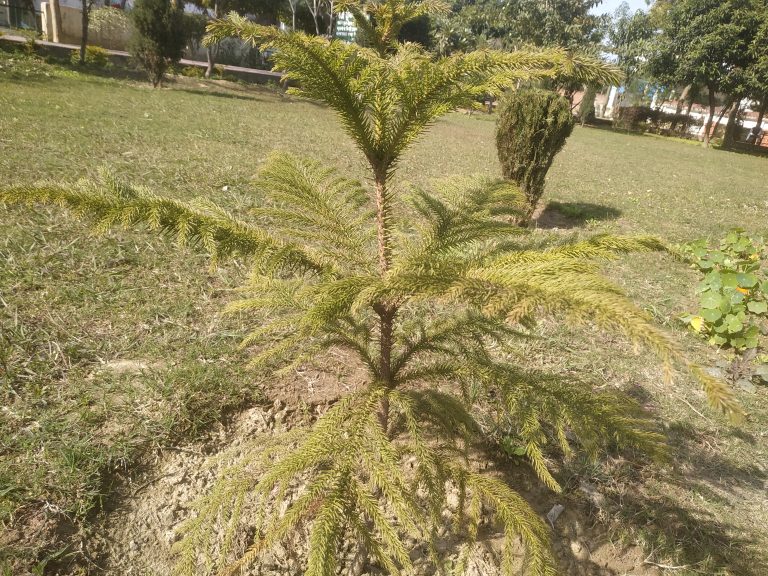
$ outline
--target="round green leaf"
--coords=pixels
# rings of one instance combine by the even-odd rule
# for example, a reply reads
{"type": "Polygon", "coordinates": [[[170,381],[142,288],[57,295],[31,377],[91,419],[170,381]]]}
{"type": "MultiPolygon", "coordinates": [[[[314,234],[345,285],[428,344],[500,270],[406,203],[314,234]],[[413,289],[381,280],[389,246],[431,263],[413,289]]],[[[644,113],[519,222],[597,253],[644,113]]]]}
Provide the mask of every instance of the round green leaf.
{"type": "Polygon", "coordinates": [[[728,272],[720,274],[721,282],[723,287],[735,288],[738,286],[737,275],[733,273],[728,272]]]}
{"type": "Polygon", "coordinates": [[[700,315],[708,322],[712,323],[718,321],[722,316],[722,312],[717,308],[710,309],[704,309],[700,311],[700,315]]]}
{"type": "Polygon", "coordinates": [[[740,273],[736,275],[736,279],[740,287],[745,288],[749,288],[753,287],[758,283],[757,279],[755,275],[751,273],[740,273]]]}
{"type": "Polygon", "coordinates": [[[743,325],[741,321],[735,316],[730,316],[727,320],[727,329],[729,333],[734,334],[739,332],[743,329],[743,325]]]}
{"type": "Polygon", "coordinates": [[[746,296],[742,293],[737,291],[733,291],[730,296],[730,300],[731,304],[739,304],[744,301],[745,297],[746,296]]]}
{"type": "Polygon", "coordinates": [[[711,309],[720,307],[722,300],[722,296],[718,293],[709,291],[703,293],[701,297],[701,304],[702,308],[711,309]]]}
{"type": "Polygon", "coordinates": [[[748,310],[756,314],[762,314],[768,311],[768,305],[766,302],[758,301],[752,301],[747,304],[748,310]]]}

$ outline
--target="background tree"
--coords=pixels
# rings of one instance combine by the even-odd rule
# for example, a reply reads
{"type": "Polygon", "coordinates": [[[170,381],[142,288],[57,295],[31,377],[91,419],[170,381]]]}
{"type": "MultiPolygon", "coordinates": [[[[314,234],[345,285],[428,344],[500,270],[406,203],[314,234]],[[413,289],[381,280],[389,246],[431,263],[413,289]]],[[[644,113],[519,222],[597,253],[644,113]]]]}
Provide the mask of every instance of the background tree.
{"type": "MultiPolygon", "coordinates": [[[[437,21],[437,37],[452,36],[475,48],[487,42],[496,47],[513,48],[528,44],[539,46],[558,46],[574,50],[581,50],[601,44],[607,18],[592,13],[592,9],[600,4],[600,0],[552,0],[545,2],[534,0],[517,0],[509,2],[497,2],[493,0],[457,0],[453,3],[450,16],[437,21]]],[[[455,49],[462,50],[462,45],[455,45],[455,49]]]]}
{"type": "Polygon", "coordinates": [[[305,0],[305,4],[313,19],[316,35],[321,35],[321,22],[327,9],[327,4],[326,0],[305,0]]]}
{"type": "MultiPolygon", "coordinates": [[[[643,74],[650,43],[654,35],[654,30],[651,17],[646,11],[638,10],[632,13],[628,4],[624,1],[614,14],[607,34],[608,48],[616,57],[616,64],[623,73],[625,88],[629,88],[633,82],[643,74]]],[[[620,106],[623,93],[619,97],[616,107],[620,106]]]]}
{"type": "Polygon", "coordinates": [[[136,32],[131,42],[131,53],[145,68],[154,87],[161,85],[166,71],[170,65],[177,62],[181,59],[186,42],[183,10],[172,5],[170,0],[137,0],[130,15],[136,32]]]}
{"type": "Polygon", "coordinates": [[[392,575],[413,570],[411,537],[430,551],[425,560],[442,569],[448,560],[438,545],[438,530],[448,530],[460,543],[457,571],[468,558],[486,509],[504,534],[503,573],[513,573],[518,537],[527,549],[523,567],[536,576],[552,576],[557,572],[542,520],[505,481],[472,468],[472,452],[494,444],[495,431],[518,441],[539,477],[555,491],[561,488],[546,464],[548,445],[568,453],[575,447],[594,457],[610,443],[658,452],[661,439],[637,405],[626,396],[595,392],[585,379],[569,376],[566,380],[516,364],[518,339],[524,339],[541,315],[623,331],[633,341],[651,347],[667,365],[687,368],[700,378],[713,404],[734,415],[739,413],[726,386],[689,363],[669,337],[601,275],[595,261],[628,251],[661,249],[656,239],[600,236],[578,242],[546,242],[529,236],[510,220],[525,207],[519,189],[509,182],[457,179],[424,191],[394,186],[403,154],[438,118],[457,107],[472,106],[478,94],[495,93],[519,81],[574,73],[597,84],[615,80],[615,70],[598,61],[573,60],[562,50],[504,52],[486,51],[435,58],[415,44],[399,44],[396,39],[407,14],[425,8],[393,0],[358,7],[379,14],[367,30],[373,49],[300,33],[285,33],[233,16],[211,25],[212,42],[233,35],[275,51],[275,66],[295,82],[292,92],[328,104],[367,163],[371,185],[363,186],[316,162],[282,154],[272,155],[256,183],[268,198],[243,222],[206,200],[187,205],[110,179],[98,184],[23,186],[0,191],[0,202],[54,202],[96,219],[99,228],[142,224],[208,250],[215,262],[239,254],[255,263],[241,299],[230,307],[254,321],[244,346],[255,345],[253,365],[289,372],[331,349],[340,349],[368,375],[364,386],[340,400],[308,430],[298,429],[287,437],[257,438],[221,477],[185,528],[179,574],[196,574],[224,566],[224,574],[244,569],[299,525],[308,532],[307,575],[335,576],[339,561],[338,547],[347,539],[376,568],[392,575]],[[251,510],[254,541],[244,554],[232,557],[231,536],[251,510]],[[227,532],[220,547],[214,540],[216,526],[227,532]],[[447,485],[456,487],[459,502],[449,502],[447,485]],[[284,495],[294,493],[286,510],[284,495]]]}
{"type": "MultiPolygon", "coordinates": [[[[282,0],[192,0],[193,4],[202,10],[207,17],[217,19],[230,12],[235,12],[243,16],[248,15],[264,20],[277,19],[284,7],[282,0]]],[[[206,48],[207,67],[204,75],[208,79],[213,72],[215,65],[218,45],[208,44],[206,48]]],[[[295,28],[295,10],[299,0],[287,0],[292,13],[293,30],[295,28]]]]}
{"type": "Polygon", "coordinates": [[[757,126],[761,126],[768,104],[768,6],[764,5],[757,7],[757,30],[751,43],[749,49],[750,64],[745,72],[747,91],[749,97],[758,103],[758,109],[757,126]]]}
{"type": "Polygon", "coordinates": [[[756,3],[751,0],[680,0],[673,2],[661,2],[657,10],[661,27],[660,33],[652,45],[648,68],[655,77],[665,79],[672,84],[700,84],[706,87],[709,111],[704,129],[704,145],[708,147],[711,136],[718,92],[732,90],[740,83],[738,78],[748,64],[749,48],[756,31],[756,3]]]}

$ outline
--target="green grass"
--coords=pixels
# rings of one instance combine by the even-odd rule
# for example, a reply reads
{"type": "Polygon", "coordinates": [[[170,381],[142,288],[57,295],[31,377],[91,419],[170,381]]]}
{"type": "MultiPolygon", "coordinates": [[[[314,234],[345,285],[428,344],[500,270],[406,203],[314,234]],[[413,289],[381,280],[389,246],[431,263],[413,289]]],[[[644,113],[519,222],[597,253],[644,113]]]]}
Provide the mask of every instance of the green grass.
{"type": "MultiPolygon", "coordinates": [[[[10,534],[50,517],[75,527],[91,519],[115,481],[163,447],[200,438],[228,413],[261,397],[260,382],[244,370],[245,357],[236,347],[244,326],[219,312],[245,273],[236,263],[211,272],[203,256],[131,231],[93,237],[86,226],[58,209],[0,209],[0,491],[0,518],[10,534]],[[117,360],[129,360],[142,370],[114,370],[117,360]]],[[[160,91],[141,84],[82,74],[20,53],[0,53],[0,182],[7,184],[45,179],[68,180],[94,176],[103,168],[177,198],[208,197],[244,216],[261,198],[249,185],[270,150],[283,149],[309,156],[363,177],[363,161],[326,109],[273,90],[186,80],[160,91]]],[[[667,387],[656,362],[619,339],[584,329],[549,334],[546,324],[541,331],[550,338],[531,341],[525,353],[535,363],[558,371],[589,372],[598,385],[627,388],[657,413],[671,440],[672,459],[659,468],[616,459],[600,469],[573,465],[571,472],[593,478],[608,499],[616,537],[646,542],[655,562],[690,566],[673,573],[758,575],[768,560],[764,485],[768,478],[768,390],[741,397],[751,417],[742,428],[733,428],[706,408],[702,393],[684,377],[667,387]]],[[[550,221],[577,234],[610,230],[653,233],[673,242],[717,235],[734,225],[765,234],[768,220],[768,160],[649,137],[577,128],[550,172],[545,200],[550,201],[550,221]]],[[[487,117],[452,114],[438,123],[411,151],[398,169],[401,182],[420,185],[451,174],[498,174],[492,123],[487,117]]],[[[694,305],[694,272],[669,257],[642,254],[610,266],[610,274],[663,324],[677,333],[693,356],[710,365],[718,357],[681,328],[675,317],[694,305]]],[[[77,560],[73,535],[48,527],[34,537],[0,542],[0,571],[42,562],[52,551],[77,560]]]]}

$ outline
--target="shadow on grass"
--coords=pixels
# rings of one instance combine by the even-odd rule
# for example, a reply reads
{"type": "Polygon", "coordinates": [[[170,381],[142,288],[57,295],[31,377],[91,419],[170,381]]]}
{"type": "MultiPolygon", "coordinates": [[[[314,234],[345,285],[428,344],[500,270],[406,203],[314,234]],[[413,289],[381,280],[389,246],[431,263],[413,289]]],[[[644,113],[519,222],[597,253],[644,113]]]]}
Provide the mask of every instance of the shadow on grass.
{"type": "MultiPolygon", "coordinates": [[[[172,88],[177,91],[204,97],[213,97],[227,99],[250,101],[256,102],[261,101],[265,102],[268,100],[264,98],[266,88],[260,91],[256,90],[252,92],[246,91],[242,91],[243,93],[224,92],[215,88],[210,90],[187,88],[181,88],[176,85],[172,88]]],[[[275,98],[284,97],[275,91],[269,93],[275,98]]]]}
{"type": "Polygon", "coordinates": [[[760,146],[756,146],[751,144],[747,144],[743,142],[735,142],[731,147],[718,146],[716,149],[723,152],[729,152],[741,155],[757,157],[768,157],[768,147],[760,146]]]}
{"type": "Polygon", "coordinates": [[[674,469],[661,475],[654,469],[654,481],[650,482],[641,474],[607,494],[615,521],[636,539],[643,541],[653,558],[674,558],[681,571],[676,574],[724,574],[744,576],[764,576],[768,554],[759,550],[760,545],[747,528],[756,522],[736,518],[732,501],[746,493],[762,494],[768,477],[766,472],[751,462],[737,463],[709,445],[704,435],[687,426],[673,425],[667,432],[674,469]]]}
{"type": "Polygon", "coordinates": [[[566,202],[550,201],[535,219],[536,227],[545,229],[558,228],[573,228],[583,226],[590,221],[596,221],[614,220],[621,216],[622,212],[615,208],[591,203],[579,202],[566,202]]]}

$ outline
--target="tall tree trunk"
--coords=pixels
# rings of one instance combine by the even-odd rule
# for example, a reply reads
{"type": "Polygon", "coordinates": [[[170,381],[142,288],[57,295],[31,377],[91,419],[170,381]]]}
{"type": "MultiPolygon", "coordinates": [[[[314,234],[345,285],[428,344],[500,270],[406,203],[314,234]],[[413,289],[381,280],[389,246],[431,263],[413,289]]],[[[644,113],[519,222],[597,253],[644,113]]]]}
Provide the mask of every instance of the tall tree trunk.
{"type": "Polygon", "coordinates": [[[334,33],[334,25],[335,21],[334,14],[334,0],[328,0],[328,15],[329,19],[328,30],[328,37],[333,39],[334,33]]]}
{"type": "Polygon", "coordinates": [[[768,94],[765,94],[761,100],[761,104],[759,109],[758,116],[756,124],[759,128],[762,128],[762,124],[768,104],[768,94]]]}
{"type": "MultiPolygon", "coordinates": [[[[681,115],[683,111],[683,106],[691,91],[693,84],[688,84],[683,90],[680,94],[680,96],[677,100],[677,104],[675,107],[675,115],[672,119],[672,123],[669,128],[670,132],[674,132],[677,127],[677,122],[681,115]]],[[[691,108],[689,105],[686,115],[687,117],[691,112],[691,108]]],[[[693,99],[690,100],[693,102],[693,99]]]]}
{"type": "Polygon", "coordinates": [[[86,53],[88,38],[90,0],[82,0],[82,13],[81,17],[82,27],[80,50],[79,64],[84,66],[86,58],[86,53]]]}
{"type": "Polygon", "coordinates": [[[215,64],[213,50],[212,46],[208,45],[206,48],[207,66],[204,75],[205,78],[210,78],[214,68],[215,64]]]}
{"type": "Polygon", "coordinates": [[[676,106],[675,115],[672,120],[670,128],[670,131],[674,131],[677,127],[678,119],[682,112],[683,105],[691,90],[692,85],[688,83],[684,88],[682,92],[677,101],[676,106]]]}
{"type": "Polygon", "coordinates": [[[305,0],[306,5],[312,16],[316,31],[316,35],[319,36],[321,35],[320,28],[318,20],[319,12],[319,0],[312,0],[312,4],[310,4],[310,0],[305,0]]]}
{"type": "Polygon", "coordinates": [[[705,123],[704,139],[703,143],[704,147],[709,147],[711,136],[710,132],[712,128],[712,123],[714,118],[716,101],[715,98],[715,92],[713,87],[708,86],[708,98],[709,110],[706,125],[705,123]]]}
{"type": "MultiPolygon", "coordinates": [[[[210,78],[213,72],[215,64],[214,55],[214,47],[210,45],[206,47],[207,67],[204,76],[206,78],[210,78]]],[[[219,6],[218,2],[215,2],[213,15],[215,19],[219,19],[219,6]]]]}
{"type": "MultiPolygon", "coordinates": [[[[374,176],[377,222],[377,248],[379,264],[379,272],[382,277],[387,274],[391,264],[390,229],[386,183],[386,170],[374,168],[374,176]]],[[[392,357],[394,322],[397,311],[397,307],[390,302],[382,301],[375,304],[373,308],[379,317],[379,378],[385,387],[390,388],[394,386],[394,376],[392,372],[392,357]]],[[[382,400],[379,410],[379,420],[385,435],[389,429],[389,399],[385,396],[382,400]]]]}
{"type": "Polygon", "coordinates": [[[723,144],[723,148],[728,149],[732,147],[735,139],[736,122],[741,105],[741,99],[739,99],[734,101],[733,105],[730,111],[724,134],[723,144]]]}
{"type": "Polygon", "coordinates": [[[690,116],[691,111],[693,104],[693,97],[689,98],[686,109],[686,116],[690,116]]]}
{"type": "Polygon", "coordinates": [[[680,96],[677,101],[676,110],[676,115],[681,114],[684,103],[690,92],[693,84],[687,84],[684,88],[680,96]]]}

